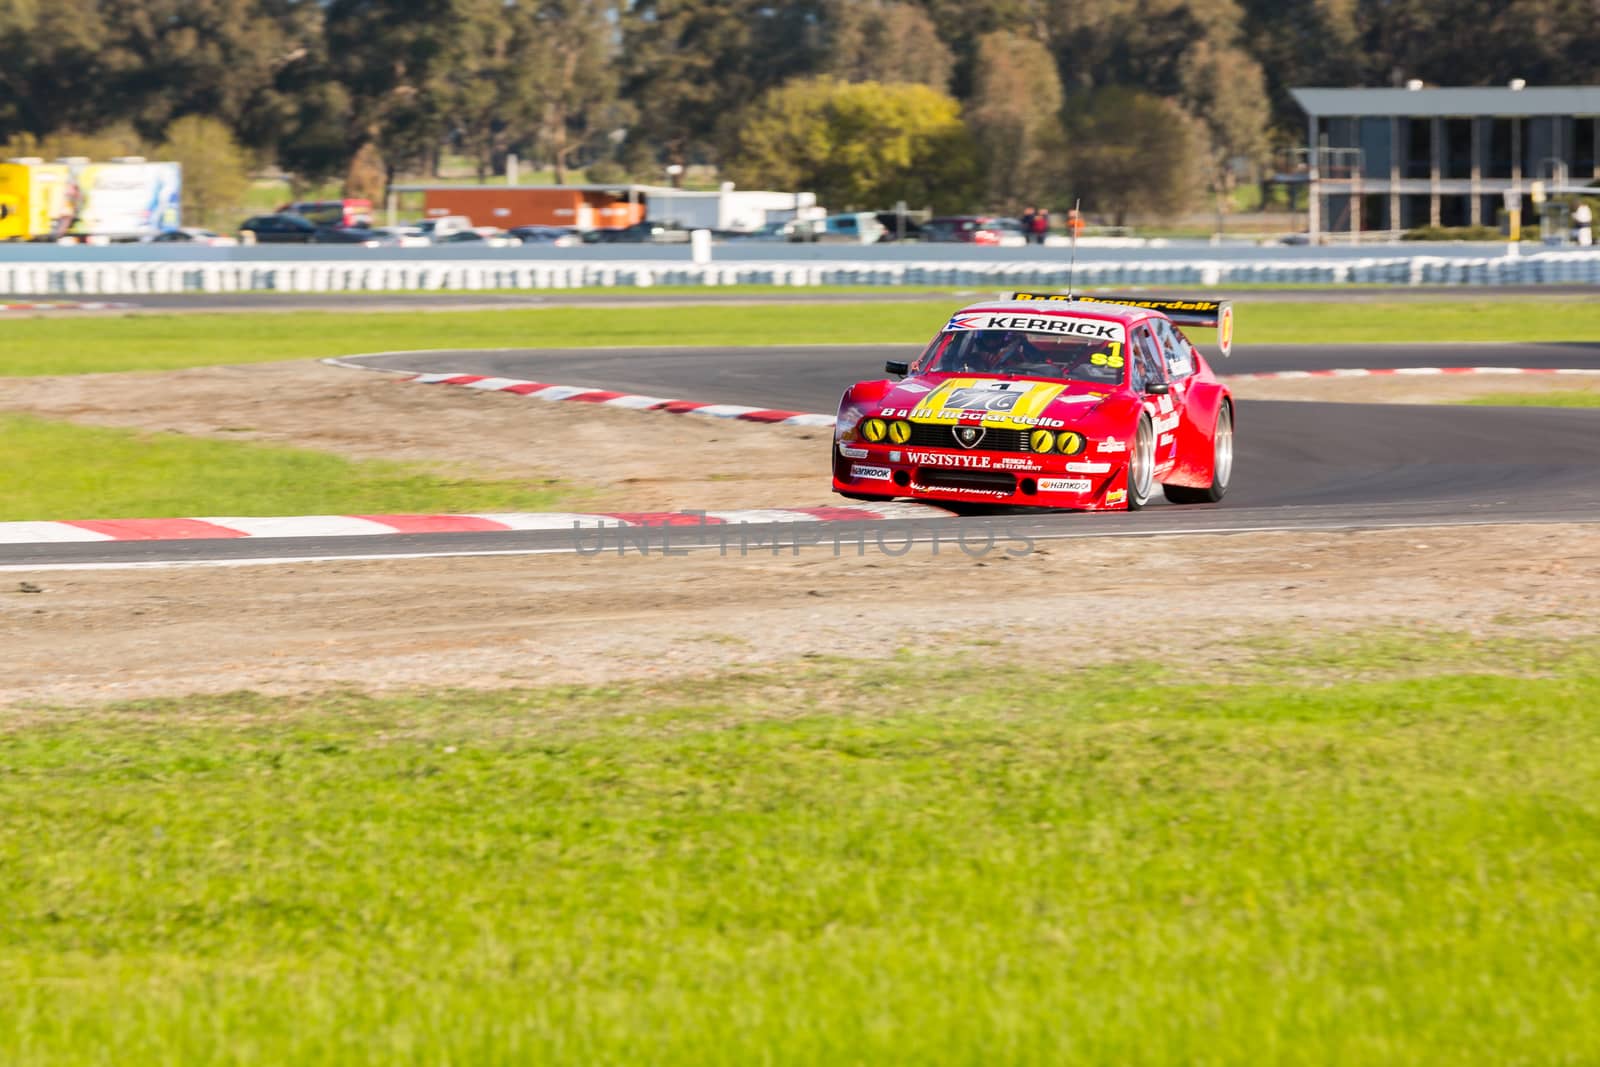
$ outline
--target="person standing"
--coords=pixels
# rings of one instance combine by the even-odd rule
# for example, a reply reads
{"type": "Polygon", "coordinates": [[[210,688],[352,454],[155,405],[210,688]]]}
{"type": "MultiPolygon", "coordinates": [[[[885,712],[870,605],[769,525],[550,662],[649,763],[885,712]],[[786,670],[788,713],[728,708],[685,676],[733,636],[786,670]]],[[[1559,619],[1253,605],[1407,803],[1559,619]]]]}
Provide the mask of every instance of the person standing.
{"type": "Polygon", "coordinates": [[[1029,206],[1021,213],[1018,219],[1020,226],[1028,241],[1032,242],[1033,223],[1037,213],[1036,208],[1029,206]]]}
{"type": "Polygon", "coordinates": [[[1029,239],[1032,243],[1043,245],[1049,229],[1049,215],[1047,210],[1034,209],[1030,209],[1033,217],[1025,224],[1029,234],[1029,239]]]}

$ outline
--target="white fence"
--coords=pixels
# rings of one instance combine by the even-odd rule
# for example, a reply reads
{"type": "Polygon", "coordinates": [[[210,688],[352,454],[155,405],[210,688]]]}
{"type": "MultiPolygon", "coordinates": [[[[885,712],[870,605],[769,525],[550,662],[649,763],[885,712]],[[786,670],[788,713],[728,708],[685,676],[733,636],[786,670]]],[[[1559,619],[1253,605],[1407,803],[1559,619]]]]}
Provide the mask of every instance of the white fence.
{"type": "MultiPolygon", "coordinates": [[[[696,265],[689,263],[581,261],[561,264],[482,260],[418,262],[349,260],[317,262],[0,264],[0,294],[102,296],[189,292],[327,292],[525,290],[613,287],[765,285],[802,287],[828,285],[915,286],[978,288],[1065,288],[1069,269],[1061,262],[948,263],[756,262],[696,265]]],[[[1079,262],[1075,277],[1077,286],[1237,285],[1246,283],[1435,285],[1600,284],[1600,250],[1540,252],[1517,257],[1377,257],[1335,260],[1256,260],[1079,262]]]]}

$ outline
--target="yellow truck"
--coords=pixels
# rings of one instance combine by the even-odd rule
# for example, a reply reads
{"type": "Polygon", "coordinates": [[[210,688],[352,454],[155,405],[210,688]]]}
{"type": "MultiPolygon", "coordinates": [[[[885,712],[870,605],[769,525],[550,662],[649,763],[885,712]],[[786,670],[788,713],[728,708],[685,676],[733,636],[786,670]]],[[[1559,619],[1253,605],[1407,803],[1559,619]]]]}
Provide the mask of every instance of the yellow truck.
{"type": "Polygon", "coordinates": [[[72,211],[68,196],[71,175],[69,166],[28,159],[0,162],[0,240],[23,240],[52,235],[56,226],[70,220],[72,211]]]}

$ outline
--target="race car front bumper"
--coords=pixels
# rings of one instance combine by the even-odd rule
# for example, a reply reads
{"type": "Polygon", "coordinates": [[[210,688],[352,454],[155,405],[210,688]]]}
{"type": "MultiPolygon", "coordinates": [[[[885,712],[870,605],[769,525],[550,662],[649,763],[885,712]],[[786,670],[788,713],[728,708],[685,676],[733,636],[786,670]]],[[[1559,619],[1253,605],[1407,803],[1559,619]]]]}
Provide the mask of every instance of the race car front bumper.
{"type": "Polygon", "coordinates": [[[904,497],[952,502],[1083,510],[1120,510],[1126,508],[1127,457],[1068,457],[996,452],[914,449],[858,442],[836,443],[833,458],[833,490],[851,496],[904,497]]]}

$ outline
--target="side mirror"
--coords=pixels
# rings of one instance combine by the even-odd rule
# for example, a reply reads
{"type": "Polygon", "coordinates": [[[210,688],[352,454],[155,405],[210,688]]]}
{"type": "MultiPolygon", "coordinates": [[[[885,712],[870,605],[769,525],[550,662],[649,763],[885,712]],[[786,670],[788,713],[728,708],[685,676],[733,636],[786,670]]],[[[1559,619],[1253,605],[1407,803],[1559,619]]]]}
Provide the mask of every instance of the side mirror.
{"type": "Polygon", "coordinates": [[[905,361],[896,361],[890,360],[885,363],[885,369],[887,373],[902,377],[906,376],[909,371],[909,363],[905,361]]]}
{"type": "Polygon", "coordinates": [[[1148,383],[1145,388],[1145,392],[1149,395],[1168,395],[1171,391],[1170,384],[1165,382],[1148,383]]]}

